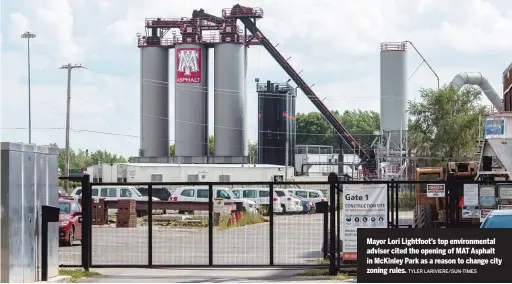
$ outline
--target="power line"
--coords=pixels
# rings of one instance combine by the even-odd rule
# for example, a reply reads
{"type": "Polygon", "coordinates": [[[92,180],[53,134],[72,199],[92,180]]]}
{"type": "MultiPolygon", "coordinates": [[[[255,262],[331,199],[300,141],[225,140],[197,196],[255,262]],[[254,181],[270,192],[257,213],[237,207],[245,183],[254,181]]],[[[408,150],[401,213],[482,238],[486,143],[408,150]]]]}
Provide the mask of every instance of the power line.
{"type": "MultiPolygon", "coordinates": [[[[100,131],[87,129],[78,129],[70,128],[70,131],[78,133],[87,133],[105,135],[139,139],[141,136],[133,134],[127,134],[104,131],[100,131]]],[[[173,143],[180,142],[185,142],[195,144],[204,144],[202,145],[209,144],[202,141],[193,141],[185,140],[169,139],[161,137],[147,137],[153,139],[170,140],[168,141],[173,143]]],[[[45,127],[41,128],[33,128],[33,130],[41,130],[45,131],[60,130],[65,130],[65,127],[45,127]]],[[[14,127],[12,128],[0,128],[0,130],[26,130],[26,127],[14,127]]],[[[259,148],[274,149],[285,149],[285,147],[260,146],[259,146],[259,148]]],[[[328,136],[333,134],[309,134],[305,133],[306,135],[317,136],[328,136]]],[[[373,134],[359,134],[361,136],[376,136],[373,134]]],[[[354,136],[358,136],[358,134],[352,134],[354,136]]],[[[330,146],[328,145],[318,145],[321,146],[330,146]]],[[[233,145],[236,146],[244,146],[242,145],[233,145]]],[[[268,133],[266,130],[264,133],[268,133]]],[[[269,133],[275,133],[274,131],[269,133]]]]}

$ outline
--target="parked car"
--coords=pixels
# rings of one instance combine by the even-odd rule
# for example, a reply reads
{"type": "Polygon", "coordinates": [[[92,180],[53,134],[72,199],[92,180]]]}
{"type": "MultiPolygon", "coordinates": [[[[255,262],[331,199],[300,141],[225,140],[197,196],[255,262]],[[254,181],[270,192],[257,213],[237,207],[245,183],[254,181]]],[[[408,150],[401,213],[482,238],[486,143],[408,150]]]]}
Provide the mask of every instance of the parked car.
{"type": "Polygon", "coordinates": [[[68,197],[69,195],[67,191],[63,188],[62,187],[58,187],[59,197],[60,198],[64,197],[68,197]]]}
{"type": "MultiPolygon", "coordinates": [[[[254,201],[258,209],[262,205],[269,205],[269,188],[234,188],[230,191],[238,198],[245,199],[254,201]]],[[[278,214],[283,212],[283,208],[281,207],[281,203],[279,197],[274,190],[273,203],[273,212],[278,214]]]]}
{"type": "MultiPolygon", "coordinates": [[[[208,192],[208,187],[180,187],[182,188],[177,188],[169,199],[169,201],[195,201],[208,202],[209,195],[208,192]]],[[[220,198],[228,200],[232,200],[235,202],[243,202],[244,210],[250,213],[256,213],[256,202],[250,200],[237,198],[228,188],[218,187],[213,188],[215,198],[220,198]]]]}
{"type": "MultiPolygon", "coordinates": [[[[164,187],[154,187],[153,185],[152,190],[152,196],[159,199],[160,200],[169,200],[169,198],[172,194],[172,192],[174,191],[164,187]]],[[[149,194],[148,189],[147,187],[140,187],[136,189],[141,193],[142,196],[148,197],[149,194]]]]}
{"type": "Polygon", "coordinates": [[[512,228],[512,210],[492,210],[487,216],[481,224],[480,228],[512,228]]]}
{"type": "Polygon", "coordinates": [[[300,200],[303,209],[302,213],[306,214],[309,213],[314,213],[314,206],[313,202],[305,200],[305,199],[299,196],[291,194],[292,197],[300,200]]]}
{"type": "Polygon", "coordinates": [[[316,204],[316,203],[321,202],[327,201],[327,199],[324,195],[322,191],[318,190],[305,189],[301,189],[297,188],[298,189],[287,189],[289,192],[293,194],[303,198],[305,200],[310,201],[316,204]]]}
{"type": "Polygon", "coordinates": [[[275,191],[279,198],[281,203],[281,207],[283,208],[283,212],[284,214],[289,213],[298,213],[303,211],[302,203],[299,199],[292,197],[292,195],[285,189],[276,189],[275,191]]]}
{"type": "Polygon", "coordinates": [[[68,246],[72,246],[76,240],[82,240],[82,210],[80,204],[75,200],[71,198],[60,198],[59,201],[60,212],[59,213],[59,238],[60,242],[68,246]]]}
{"type": "MultiPolygon", "coordinates": [[[[152,186],[152,192],[153,198],[157,198],[160,200],[169,200],[170,196],[171,196],[173,191],[175,191],[164,187],[156,187],[152,186]]],[[[149,192],[147,187],[140,187],[136,189],[143,195],[141,196],[149,197],[149,192]]],[[[166,210],[162,210],[163,215],[164,214],[168,213],[167,212],[166,210]]]]}
{"type": "MultiPolygon", "coordinates": [[[[111,200],[115,201],[123,199],[129,199],[134,200],[147,201],[148,197],[141,194],[135,187],[131,186],[93,186],[91,190],[91,194],[92,198],[103,198],[107,201],[111,200]]],[[[80,197],[82,193],[82,188],[77,186],[70,195],[76,198],[80,197]]],[[[147,215],[147,210],[137,210],[137,214],[139,217],[147,215]]],[[[153,210],[153,214],[158,214],[162,210],[153,210]]],[[[152,200],[156,201],[161,200],[153,196],[152,200]]],[[[115,209],[109,210],[109,214],[111,212],[115,212],[115,209]]]]}

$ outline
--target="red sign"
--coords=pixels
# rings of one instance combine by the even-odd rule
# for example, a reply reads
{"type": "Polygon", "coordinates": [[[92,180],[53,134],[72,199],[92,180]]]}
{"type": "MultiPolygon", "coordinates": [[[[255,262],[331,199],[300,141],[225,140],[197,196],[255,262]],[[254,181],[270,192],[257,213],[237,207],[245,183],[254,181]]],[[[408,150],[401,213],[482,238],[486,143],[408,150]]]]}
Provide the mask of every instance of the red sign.
{"type": "Polygon", "coordinates": [[[176,83],[189,83],[196,84],[201,83],[201,48],[176,48],[176,83]]]}
{"type": "Polygon", "coordinates": [[[357,259],[357,253],[355,252],[342,252],[342,259],[345,261],[356,261],[357,259]]]}

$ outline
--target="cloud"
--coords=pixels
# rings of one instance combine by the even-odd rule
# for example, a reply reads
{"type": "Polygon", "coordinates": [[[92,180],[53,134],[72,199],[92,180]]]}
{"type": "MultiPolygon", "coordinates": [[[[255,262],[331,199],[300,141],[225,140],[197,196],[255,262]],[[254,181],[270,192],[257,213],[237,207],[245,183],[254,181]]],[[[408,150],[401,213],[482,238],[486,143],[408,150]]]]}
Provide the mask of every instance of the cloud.
{"type": "Polygon", "coordinates": [[[17,12],[19,13],[13,13],[9,15],[9,21],[10,19],[9,27],[11,28],[10,33],[9,41],[14,42],[20,42],[21,44],[21,34],[31,29],[29,20],[28,20],[26,16],[21,13],[17,12]]]}
{"type": "MultiPolygon", "coordinates": [[[[66,71],[57,69],[64,63],[83,64],[88,70],[74,70],[72,76],[72,108],[71,127],[76,130],[71,133],[72,146],[76,148],[105,149],[127,156],[136,155],[139,145],[139,60],[135,34],[144,31],[144,18],[172,18],[189,17],[194,9],[204,8],[207,12],[220,15],[222,8],[231,7],[233,3],[225,0],[213,1],[202,0],[177,3],[166,0],[140,1],[86,0],[18,0],[2,6],[2,15],[9,15],[2,23],[2,128],[26,128],[28,124],[27,111],[27,79],[25,42],[19,36],[28,29],[38,37],[31,42],[33,133],[34,141],[41,144],[56,142],[63,146],[66,103],[66,71]],[[35,128],[59,128],[55,130],[39,130],[35,128]],[[98,133],[79,130],[92,130],[98,133]]],[[[371,5],[361,1],[317,0],[314,5],[307,1],[282,1],[260,0],[256,5],[264,9],[265,18],[257,23],[260,28],[282,54],[297,71],[302,70],[301,76],[324,101],[328,108],[342,111],[348,109],[379,110],[379,42],[411,40],[427,59],[439,76],[441,84],[449,82],[456,73],[463,71],[478,71],[487,76],[496,90],[501,90],[501,72],[510,62],[503,62],[512,47],[512,39],[503,36],[511,33],[512,1],[454,0],[442,2],[431,0],[374,0],[371,5]]],[[[248,92],[248,117],[251,140],[255,140],[257,124],[257,99],[254,78],[283,82],[290,78],[263,47],[252,46],[249,50],[249,62],[247,80],[248,92]]],[[[408,51],[408,94],[411,99],[417,97],[419,87],[437,87],[436,79],[424,64],[411,76],[422,61],[412,48],[408,51]]],[[[27,129],[11,130],[2,129],[3,140],[27,141],[27,129]]],[[[315,111],[314,107],[300,91],[296,106],[300,112],[315,111]]],[[[170,89],[170,133],[173,138],[173,85],[170,89]]],[[[240,1],[242,5],[254,6],[254,1],[240,1]]]]}

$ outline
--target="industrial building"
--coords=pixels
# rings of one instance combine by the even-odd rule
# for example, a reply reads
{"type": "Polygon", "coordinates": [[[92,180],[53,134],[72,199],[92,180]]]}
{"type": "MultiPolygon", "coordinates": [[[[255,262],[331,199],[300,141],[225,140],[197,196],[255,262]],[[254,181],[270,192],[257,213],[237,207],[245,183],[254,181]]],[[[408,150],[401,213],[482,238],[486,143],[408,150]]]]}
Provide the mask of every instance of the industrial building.
{"type": "Polygon", "coordinates": [[[236,19],[227,19],[210,16],[195,10],[196,18],[165,19],[159,18],[146,20],[147,35],[139,38],[139,45],[141,53],[141,105],[140,124],[141,136],[138,162],[169,162],[194,163],[198,162],[217,163],[247,162],[246,114],[246,79],[248,42],[239,34],[240,28],[236,24],[236,19]],[[169,81],[174,84],[175,106],[173,115],[175,123],[175,156],[181,158],[169,160],[169,81]],[[208,122],[208,89],[209,53],[211,48],[214,52],[214,122],[208,122]],[[205,158],[208,154],[208,123],[214,123],[215,150],[213,158],[205,158]],[[173,81],[169,79],[169,56],[175,56],[175,77],[173,81]],[[163,38],[171,30],[172,37],[163,38]]]}
{"type": "Polygon", "coordinates": [[[217,164],[248,164],[246,100],[247,87],[247,48],[256,45],[264,47],[291,78],[285,83],[257,83],[259,121],[258,125],[259,163],[290,166],[296,170],[285,177],[308,173],[322,169],[330,170],[338,164],[338,172],[346,172],[345,164],[350,164],[349,171],[362,172],[366,179],[374,177],[380,172],[379,161],[390,162],[390,154],[399,156],[398,167],[403,163],[403,149],[389,151],[390,144],[403,146],[403,130],[407,128],[406,97],[406,66],[405,43],[396,44],[390,43],[381,45],[381,107],[383,118],[381,128],[382,132],[380,144],[366,149],[344,127],[316,95],[310,87],[279,52],[256,25],[256,21],[263,18],[263,9],[245,7],[237,4],[231,8],[223,9],[221,18],[207,13],[202,10],[194,10],[191,18],[152,18],[145,21],[146,35],[139,35],[138,46],[141,52],[141,136],[138,163],[217,164]],[[313,157],[314,153],[307,153],[308,157],[301,156],[300,167],[296,165],[297,150],[296,145],[295,99],[299,88],[328,121],[340,141],[340,148],[348,149],[349,163],[342,155],[337,158],[313,157]],[[214,116],[214,121],[208,121],[208,81],[208,60],[211,48],[214,53],[214,116]],[[175,156],[169,157],[169,117],[175,117],[175,156]],[[208,145],[208,126],[214,124],[215,147],[213,156],[209,156],[208,145]],[[169,115],[169,81],[174,82],[175,104],[174,115],[169,115]],[[175,56],[175,80],[169,80],[169,56],[175,56]],[[289,85],[288,81],[293,81],[297,87],[289,85]],[[237,26],[240,21],[244,26],[237,26]]]}

